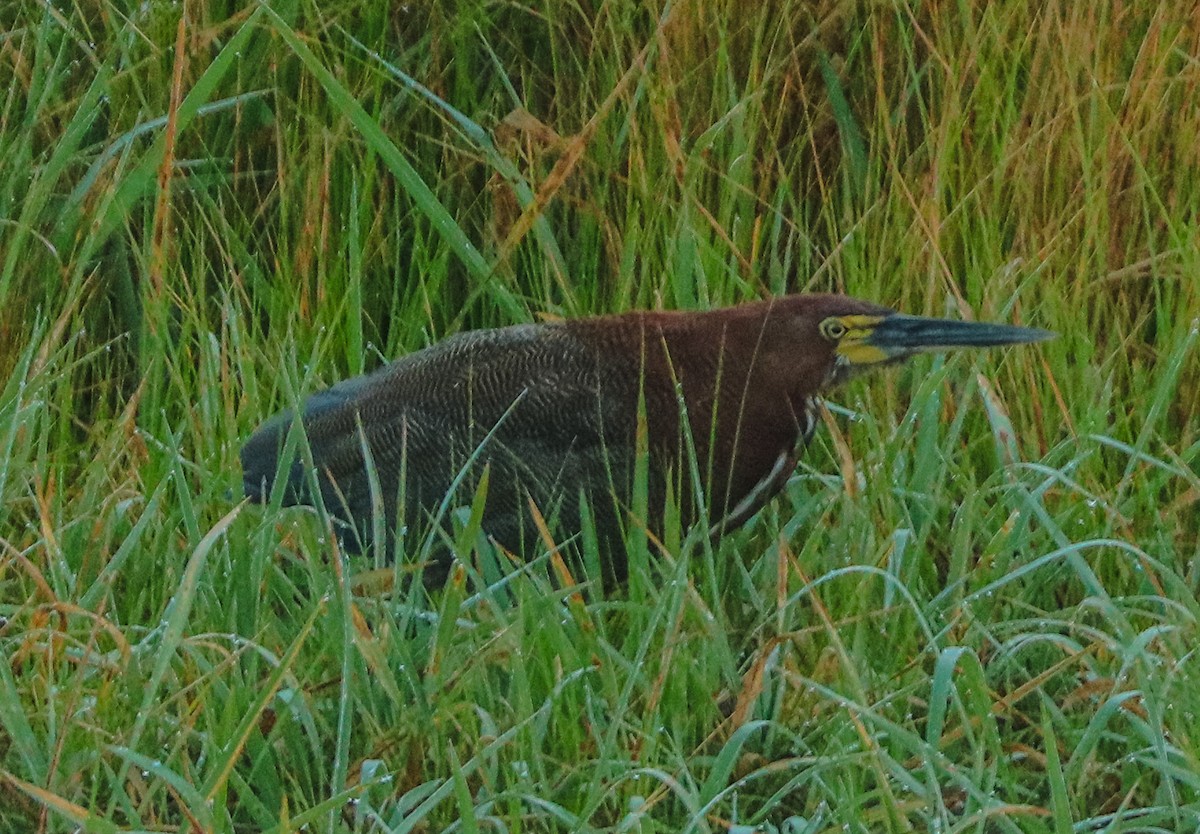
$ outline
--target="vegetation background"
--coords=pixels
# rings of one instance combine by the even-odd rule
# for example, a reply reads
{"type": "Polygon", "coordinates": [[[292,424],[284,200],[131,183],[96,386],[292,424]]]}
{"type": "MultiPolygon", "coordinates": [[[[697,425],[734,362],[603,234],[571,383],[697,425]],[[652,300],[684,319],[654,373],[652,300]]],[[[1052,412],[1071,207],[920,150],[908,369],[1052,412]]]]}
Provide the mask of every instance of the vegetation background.
{"type": "MultiPolygon", "coordinates": [[[[1007,832],[1184,831],[1200,827],[1200,361],[1200,13],[1186,2],[958,2],[463,0],[457,2],[16,0],[0,7],[0,829],[7,831],[1007,832]],[[702,308],[805,289],[843,291],[912,312],[1020,322],[1057,330],[1058,340],[1036,347],[921,361],[836,392],[829,419],[782,498],[714,552],[672,544],[670,558],[632,541],[635,575],[624,593],[574,598],[531,569],[477,592],[461,582],[428,596],[369,559],[333,557],[313,514],[237,504],[239,443],[266,416],[314,389],[465,328],[635,308],[702,308]]],[[[481,553],[468,519],[458,543],[464,565],[481,553]]]]}

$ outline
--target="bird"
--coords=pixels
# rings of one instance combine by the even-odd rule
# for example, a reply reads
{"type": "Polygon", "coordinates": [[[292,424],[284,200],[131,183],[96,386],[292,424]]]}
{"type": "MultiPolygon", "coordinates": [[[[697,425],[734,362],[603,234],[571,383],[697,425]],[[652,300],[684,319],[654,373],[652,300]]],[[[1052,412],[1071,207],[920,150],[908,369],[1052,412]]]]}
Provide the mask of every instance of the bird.
{"type": "MultiPolygon", "coordinates": [[[[278,487],[283,505],[322,504],[336,523],[345,549],[360,552],[374,541],[381,509],[389,554],[400,534],[417,529],[447,528],[447,507],[469,506],[485,484],[481,526],[494,543],[517,556],[543,545],[541,531],[548,523],[568,539],[578,535],[587,518],[604,550],[606,582],[624,580],[623,543],[632,525],[659,533],[670,501],[685,529],[704,523],[713,542],[743,524],[783,489],[819,422],[821,395],[860,372],[900,362],[917,353],[1039,342],[1055,335],[1045,329],[909,315],[846,295],[804,292],[703,311],[638,311],[462,332],[309,396],[296,412],[287,409],[263,422],[240,450],[245,495],[264,504],[278,487]],[[282,458],[292,426],[302,426],[310,453],[282,458]],[[643,502],[635,500],[640,448],[642,457],[643,502]]],[[[447,555],[425,578],[437,585],[447,574],[447,555]]]]}

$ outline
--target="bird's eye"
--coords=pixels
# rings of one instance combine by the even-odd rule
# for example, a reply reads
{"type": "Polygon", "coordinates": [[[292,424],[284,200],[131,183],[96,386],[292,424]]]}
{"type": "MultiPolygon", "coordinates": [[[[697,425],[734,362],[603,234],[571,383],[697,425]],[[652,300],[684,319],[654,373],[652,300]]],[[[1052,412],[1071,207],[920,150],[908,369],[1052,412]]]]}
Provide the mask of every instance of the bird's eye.
{"type": "Polygon", "coordinates": [[[827,339],[831,341],[838,341],[846,334],[847,330],[846,326],[840,319],[834,318],[829,318],[822,321],[819,328],[822,335],[827,339]]]}

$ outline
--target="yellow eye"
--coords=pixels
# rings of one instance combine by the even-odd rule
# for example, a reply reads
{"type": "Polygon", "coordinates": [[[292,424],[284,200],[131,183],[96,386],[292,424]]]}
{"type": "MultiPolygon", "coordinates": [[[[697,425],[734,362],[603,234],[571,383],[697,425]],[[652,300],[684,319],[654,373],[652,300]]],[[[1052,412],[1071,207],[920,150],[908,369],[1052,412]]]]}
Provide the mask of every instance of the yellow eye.
{"type": "Polygon", "coordinates": [[[827,318],[820,323],[819,328],[821,335],[828,340],[836,342],[846,335],[847,329],[846,325],[838,318],[827,318]]]}

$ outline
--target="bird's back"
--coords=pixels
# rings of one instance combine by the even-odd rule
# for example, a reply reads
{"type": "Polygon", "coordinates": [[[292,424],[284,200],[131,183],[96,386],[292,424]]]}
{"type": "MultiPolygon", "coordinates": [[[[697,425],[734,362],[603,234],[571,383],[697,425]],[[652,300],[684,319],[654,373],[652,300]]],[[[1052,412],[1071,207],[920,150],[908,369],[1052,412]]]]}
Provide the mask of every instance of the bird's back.
{"type": "MultiPolygon", "coordinates": [[[[367,538],[372,516],[372,497],[364,444],[370,451],[389,528],[397,522],[420,525],[439,507],[457,479],[463,503],[469,503],[487,465],[489,486],[485,522],[489,533],[510,548],[518,548],[531,533],[524,507],[531,497],[547,519],[563,510],[577,523],[577,514],[562,499],[573,490],[602,495],[625,480],[628,469],[620,456],[605,456],[605,445],[624,442],[625,418],[612,407],[621,400],[600,394],[616,380],[636,379],[637,366],[628,367],[621,356],[598,354],[561,324],[537,324],[463,333],[395,361],[369,375],[344,381],[311,396],[303,406],[303,422],[323,502],[333,515],[358,527],[360,536],[367,538]],[[397,515],[398,501],[407,510],[397,515]]],[[[243,447],[242,460],[246,495],[261,501],[269,497],[293,414],[286,411],[264,424],[243,447]]],[[[310,476],[298,458],[285,468],[285,503],[314,503],[310,476]]]]}

